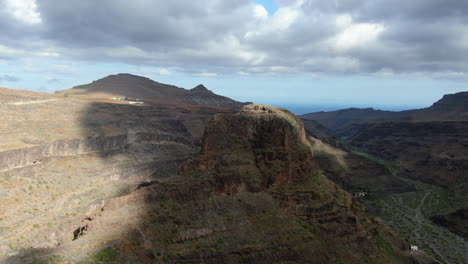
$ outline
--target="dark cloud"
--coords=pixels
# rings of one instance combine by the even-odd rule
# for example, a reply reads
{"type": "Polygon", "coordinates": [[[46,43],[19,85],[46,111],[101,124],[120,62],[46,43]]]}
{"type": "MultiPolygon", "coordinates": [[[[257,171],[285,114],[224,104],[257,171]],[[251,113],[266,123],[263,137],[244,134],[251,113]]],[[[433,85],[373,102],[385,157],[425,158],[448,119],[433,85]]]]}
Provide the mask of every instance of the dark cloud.
{"type": "Polygon", "coordinates": [[[178,67],[189,72],[197,72],[201,69],[211,72],[235,73],[239,71],[248,72],[302,72],[352,74],[373,74],[384,70],[396,73],[427,73],[439,76],[442,72],[467,73],[468,66],[468,1],[452,0],[339,0],[331,1],[309,0],[278,0],[279,10],[268,18],[251,0],[208,0],[204,1],[166,0],[147,1],[143,0],[104,0],[100,1],[80,0],[59,1],[51,0],[36,1],[41,23],[24,23],[1,7],[0,14],[5,21],[1,26],[0,58],[59,55],[68,58],[92,61],[116,61],[137,64],[146,64],[164,67],[169,66],[178,67]]]}

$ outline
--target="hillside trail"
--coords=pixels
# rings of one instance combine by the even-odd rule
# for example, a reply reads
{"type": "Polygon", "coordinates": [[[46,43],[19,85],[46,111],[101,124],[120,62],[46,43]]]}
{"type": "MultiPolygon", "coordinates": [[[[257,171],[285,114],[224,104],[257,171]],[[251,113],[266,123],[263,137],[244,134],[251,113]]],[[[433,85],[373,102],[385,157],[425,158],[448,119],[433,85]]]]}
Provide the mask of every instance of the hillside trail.
{"type": "Polygon", "coordinates": [[[418,240],[422,238],[421,237],[420,231],[422,227],[422,224],[424,220],[424,217],[421,209],[423,206],[427,198],[431,193],[431,191],[425,191],[425,194],[421,200],[417,208],[415,209],[414,210],[415,214],[413,217],[414,221],[417,223],[418,227],[414,231],[415,236],[418,240]]]}
{"type": "Polygon", "coordinates": [[[442,263],[449,264],[463,264],[467,263],[467,256],[468,244],[466,240],[443,227],[434,224],[424,213],[425,210],[431,207],[429,200],[433,201],[438,199],[438,191],[431,186],[403,178],[400,178],[411,183],[416,184],[418,191],[411,195],[407,194],[399,194],[393,195],[381,201],[387,209],[391,209],[392,216],[388,219],[397,230],[403,228],[399,231],[407,234],[405,230],[412,230],[409,240],[420,248],[430,250],[442,263]]]}
{"type": "MultiPolygon", "coordinates": [[[[432,191],[430,189],[429,191],[425,190],[425,193],[420,202],[417,208],[414,209],[415,214],[414,214],[413,218],[415,222],[416,222],[418,226],[414,231],[415,238],[417,241],[421,241],[421,236],[420,232],[423,226],[423,223],[428,220],[424,217],[422,210],[422,209],[427,198],[431,195],[432,191]]],[[[427,245],[428,246],[432,249],[434,253],[438,255],[445,263],[450,264],[452,263],[444,257],[444,255],[439,251],[437,246],[431,241],[425,241],[427,245]]],[[[435,231],[438,233],[440,232],[435,231]]]]}
{"type": "Polygon", "coordinates": [[[36,100],[26,101],[14,102],[6,103],[9,105],[21,105],[38,104],[45,103],[59,100],[57,99],[47,99],[43,100],[36,100]]]}

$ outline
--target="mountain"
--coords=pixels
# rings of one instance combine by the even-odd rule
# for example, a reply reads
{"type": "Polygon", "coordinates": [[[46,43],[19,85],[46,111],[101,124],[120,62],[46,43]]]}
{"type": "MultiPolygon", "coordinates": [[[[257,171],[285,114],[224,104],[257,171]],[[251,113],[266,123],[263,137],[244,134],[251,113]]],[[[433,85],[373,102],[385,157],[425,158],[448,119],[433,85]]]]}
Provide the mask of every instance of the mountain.
{"type": "Polygon", "coordinates": [[[327,112],[320,112],[305,114],[300,116],[301,119],[315,121],[327,128],[335,132],[338,132],[342,130],[345,130],[351,126],[351,125],[364,123],[369,122],[378,122],[394,120],[410,120],[412,114],[415,110],[396,112],[388,111],[376,110],[372,108],[349,108],[340,110],[327,112]]]}
{"type": "Polygon", "coordinates": [[[444,95],[443,98],[433,104],[431,107],[419,110],[414,113],[414,119],[418,120],[429,121],[435,121],[439,120],[450,121],[458,121],[462,120],[467,121],[468,119],[468,92],[460,92],[460,93],[444,95]]]}
{"type": "Polygon", "coordinates": [[[365,123],[374,123],[390,121],[451,121],[468,120],[468,92],[461,92],[454,94],[444,95],[443,98],[436,102],[431,106],[427,108],[402,111],[399,112],[376,110],[372,108],[350,108],[341,110],[326,112],[318,112],[301,115],[300,117],[305,120],[316,121],[327,128],[332,130],[336,133],[342,133],[354,125],[365,123]]]}
{"type": "Polygon", "coordinates": [[[25,263],[47,259],[78,263],[274,263],[415,263],[420,256],[416,254],[409,255],[409,244],[399,238],[380,222],[368,216],[364,207],[351,195],[323,176],[311,150],[312,146],[299,119],[284,109],[261,105],[247,105],[241,112],[216,115],[206,127],[201,150],[198,155],[182,164],[177,176],[163,180],[149,182],[124,195],[109,200],[75,217],[82,220],[69,228],[69,234],[60,244],[48,249],[27,249],[7,259],[8,263],[25,263]]]}
{"type": "Polygon", "coordinates": [[[188,90],[171,85],[159,83],[145,77],[128,74],[117,74],[108,76],[88,84],[77,86],[67,90],[58,91],[57,93],[68,96],[72,96],[94,98],[121,98],[138,99],[144,102],[177,103],[200,105],[208,105],[236,109],[240,109],[244,104],[223,96],[217,95],[202,85],[200,85],[190,90],[188,90]]]}
{"type": "MultiPolygon", "coordinates": [[[[432,248],[432,254],[442,261],[457,263],[463,263],[463,253],[454,254],[454,249],[462,248],[462,243],[440,242],[450,237],[450,241],[463,241],[467,235],[463,230],[468,222],[466,211],[468,196],[468,179],[465,172],[468,168],[468,91],[445,96],[428,108],[398,112],[382,111],[371,109],[348,109],[331,112],[312,113],[301,116],[312,134],[316,134],[344,153],[357,154],[378,162],[388,168],[396,178],[413,185],[416,189],[403,194],[389,184],[377,184],[382,181],[369,181],[370,177],[360,178],[367,173],[354,174],[349,172],[339,174],[340,167],[335,165],[328,166],[328,176],[348,190],[353,190],[358,186],[367,185],[373,188],[389,186],[385,191],[386,196],[364,202],[366,206],[385,219],[389,225],[414,244],[432,244],[428,248],[432,248]],[[428,232],[418,231],[416,235],[407,233],[409,229],[420,230],[432,230],[428,232]]],[[[386,175],[374,169],[377,175],[386,175]]],[[[364,167],[369,170],[372,166],[368,164],[364,167]]]]}

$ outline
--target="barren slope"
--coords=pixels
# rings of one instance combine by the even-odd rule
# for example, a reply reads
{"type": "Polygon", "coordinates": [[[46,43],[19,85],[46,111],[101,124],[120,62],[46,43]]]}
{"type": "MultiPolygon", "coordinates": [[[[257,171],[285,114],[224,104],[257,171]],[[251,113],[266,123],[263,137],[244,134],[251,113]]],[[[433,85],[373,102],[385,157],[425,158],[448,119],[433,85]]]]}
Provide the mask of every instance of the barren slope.
{"type": "Polygon", "coordinates": [[[22,248],[36,247],[45,248],[54,247],[70,239],[72,232],[81,221],[81,215],[101,207],[105,200],[128,193],[142,182],[172,175],[176,172],[177,165],[193,156],[198,151],[204,127],[215,113],[228,112],[232,110],[205,106],[190,106],[166,104],[146,104],[142,106],[134,106],[121,102],[114,103],[84,99],[66,98],[47,94],[1,89],[0,94],[2,119],[0,129],[0,258],[15,254],[22,248]]]}

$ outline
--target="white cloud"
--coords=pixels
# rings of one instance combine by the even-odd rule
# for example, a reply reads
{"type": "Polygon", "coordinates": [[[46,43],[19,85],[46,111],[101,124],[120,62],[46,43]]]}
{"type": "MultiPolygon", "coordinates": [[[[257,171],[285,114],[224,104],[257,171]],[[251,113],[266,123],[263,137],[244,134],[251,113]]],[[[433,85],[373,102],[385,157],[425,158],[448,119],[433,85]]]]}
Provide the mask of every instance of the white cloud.
{"type": "Polygon", "coordinates": [[[15,18],[25,23],[30,24],[38,24],[42,22],[42,19],[40,14],[38,11],[36,0],[6,0],[6,8],[7,12],[11,13],[15,18]]]}
{"type": "Polygon", "coordinates": [[[347,14],[340,14],[342,15],[338,15],[335,20],[336,26],[340,29],[345,29],[350,26],[353,20],[351,15],[347,14]]]}
{"type": "Polygon", "coordinates": [[[254,4],[253,9],[254,7],[254,16],[259,19],[267,19],[269,14],[268,15],[268,11],[263,7],[265,6],[258,4],[254,4]]]}
{"type": "Polygon", "coordinates": [[[380,34],[385,30],[384,26],[380,24],[364,23],[352,23],[352,19],[348,16],[341,16],[337,18],[337,25],[343,30],[332,38],[329,44],[333,47],[339,52],[346,52],[352,49],[359,48],[366,48],[367,45],[375,44],[380,34]]]}
{"type": "Polygon", "coordinates": [[[161,75],[165,75],[168,76],[173,74],[167,69],[162,68],[158,70],[157,73],[161,75]]]}
{"type": "Polygon", "coordinates": [[[43,57],[100,62],[120,62],[152,68],[151,74],[169,75],[174,71],[191,73],[205,71],[197,74],[212,76],[216,72],[220,74],[288,74],[292,73],[349,74],[388,74],[388,68],[396,74],[411,72],[468,72],[468,21],[463,14],[468,12],[466,1],[450,1],[446,2],[421,0],[408,1],[400,0],[340,0],[332,1],[310,0],[277,0],[278,10],[269,14],[265,7],[250,0],[201,0],[202,4],[197,1],[175,0],[133,0],[131,13],[126,0],[108,0],[96,1],[91,5],[82,0],[2,0],[6,8],[0,12],[4,19],[0,28],[0,59],[43,57]]]}
{"type": "Polygon", "coordinates": [[[34,50],[23,48],[14,48],[6,46],[0,44],[0,57],[10,57],[12,58],[25,56],[32,57],[30,56],[39,57],[59,57],[60,55],[59,53],[51,49],[45,48],[40,45],[36,45],[34,48],[38,50],[34,50]]]}
{"type": "Polygon", "coordinates": [[[9,57],[23,55],[25,52],[21,50],[16,49],[5,46],[0,44],[0,56],[5,57],[9,57]]]}
{"type": "Polygon", "coordinates": [[[204,73],[196,73],[192,74],[193,76],[200,77],[216,77],[219,75],[216,73],[210,73],[206,72],[204,73]]]}

